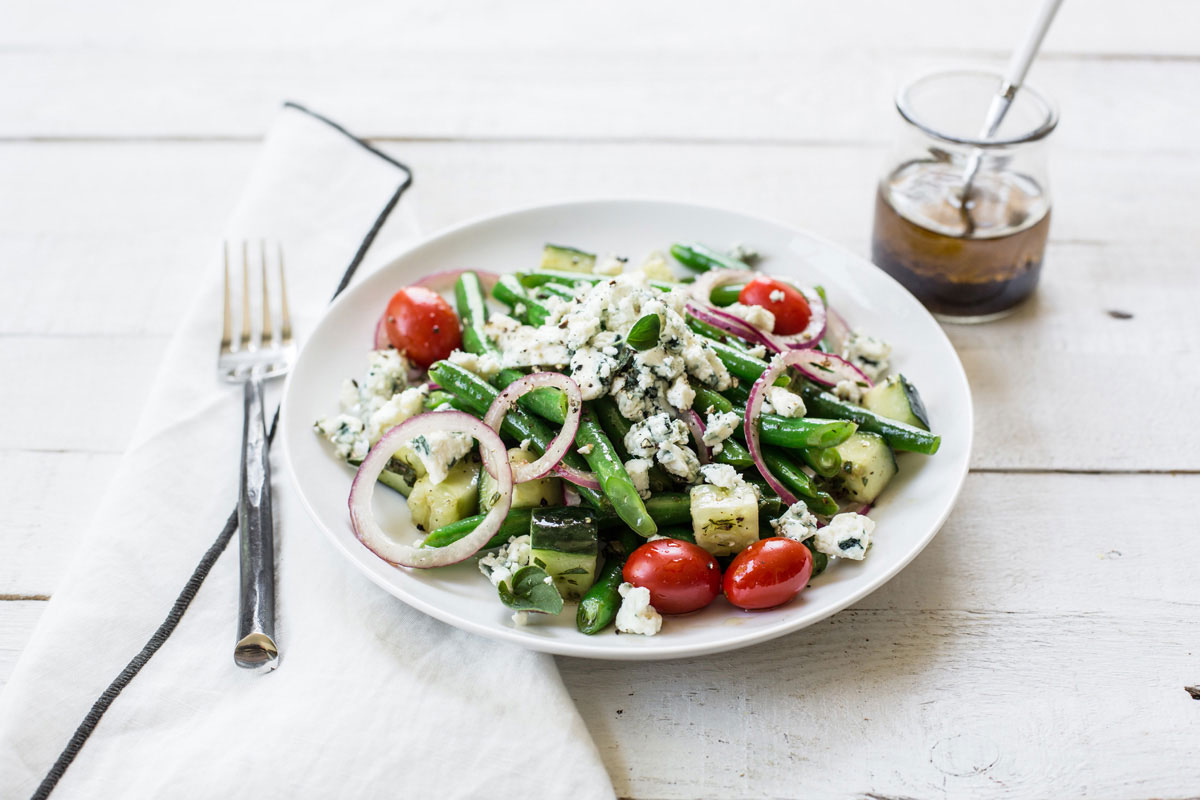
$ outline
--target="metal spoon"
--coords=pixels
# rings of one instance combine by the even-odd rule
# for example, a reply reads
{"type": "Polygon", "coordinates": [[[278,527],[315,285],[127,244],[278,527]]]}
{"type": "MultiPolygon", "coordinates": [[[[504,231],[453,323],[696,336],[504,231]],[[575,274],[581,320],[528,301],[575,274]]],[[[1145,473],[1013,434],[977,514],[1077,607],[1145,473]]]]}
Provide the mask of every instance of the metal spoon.
{"type": "MultiPolygon", "coordinates": [[[[1045,0],[1038,14],[1019,47],[1014,51],[1000,85],[989,106],[979,139],[990,140],[999,128],[1027,74],[1039,50],[1043,40],[1063,0],[1045,0]]],[[[963,187],[959,196],[960,208],[965,218],[968,237],[975,229],[967,207],[971,188],[982,163],[983,149],[977,148],[971,156],[964,172],[963,187]]]]}

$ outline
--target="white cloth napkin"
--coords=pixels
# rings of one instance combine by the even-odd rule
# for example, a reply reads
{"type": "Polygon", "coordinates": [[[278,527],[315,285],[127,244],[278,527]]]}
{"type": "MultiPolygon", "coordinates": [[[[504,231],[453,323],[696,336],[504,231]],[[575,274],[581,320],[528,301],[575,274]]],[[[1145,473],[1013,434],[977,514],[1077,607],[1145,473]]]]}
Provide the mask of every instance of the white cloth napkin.
{"type": "MultiPolygon", "coordinates": [[[[462,798],[486,796],[611,798],[614,794],[590,737],[561,683],[551,658],[458,631],[416,612],[377,588],[340,558],[304,515],[280,466],[275,472],[279,668],[269,674],[252,674],[233,665],[238,571],[236,537],[220,556],[172,635],[111,704],[52,791],[53,798],[462,798]]],[[[241,405],[240,388],[218,382],[215,365],[219,319],[220,263],[214,256],[196,276],[197,296],[171,344],[133,442],[92,525],[0,699],[0,798],[32,796],[95,702],[159,627],[236,504],[241,405]]],[[[266,140],[252,179],[228,226],[227,237],[280,239],[287,253],[291,306],[301,338],[312,326],[371,229],[384,220],[405,177],[402,169],[301,108],[285,107],[266,140]]],[[[413,235],[404,200],[372,250],[413,235]]]]}

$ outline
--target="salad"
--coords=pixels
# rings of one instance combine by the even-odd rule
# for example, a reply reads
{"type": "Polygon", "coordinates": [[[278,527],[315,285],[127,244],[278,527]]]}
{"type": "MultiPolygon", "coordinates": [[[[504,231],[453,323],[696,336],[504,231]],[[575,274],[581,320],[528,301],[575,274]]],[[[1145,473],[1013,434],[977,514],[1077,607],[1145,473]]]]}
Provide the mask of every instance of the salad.
{"type": "Polygon", "coordinates": [[[317,420],[313,427],[356,472],[349,495],[350,521],[360,542],[396,568],[438,568],[474,558],[517,624],[561,613],[568,601],[577,602],[576,623],[582,633],[658,634],[665,616],[698,611],[721,595],[739,609],[764,609],[788,603],[830,564],[867,558],[876,527],[868,512],[898,472],[897,451],[933,455],[940,445],[916,387],[889,369],[890,345],[846,323],[827,301],[824,289],[756,271],[757,255],[742,248],[724,253],[695,243],[671,246],[672,259],[698,275],[679,279],[666,255],[655,252],[636,266],[626,259],[546,244],[538,269],[503,275],[468,270],[438,273],[393,294],[377,323],[366,375],[342,385],[339,413],[317,420]],[[378,483],[403,494],[421,539],[406,544],[383,529],[371,508],[378,483]],[[454,306],[437,293],[453,289],[454,306]]]}

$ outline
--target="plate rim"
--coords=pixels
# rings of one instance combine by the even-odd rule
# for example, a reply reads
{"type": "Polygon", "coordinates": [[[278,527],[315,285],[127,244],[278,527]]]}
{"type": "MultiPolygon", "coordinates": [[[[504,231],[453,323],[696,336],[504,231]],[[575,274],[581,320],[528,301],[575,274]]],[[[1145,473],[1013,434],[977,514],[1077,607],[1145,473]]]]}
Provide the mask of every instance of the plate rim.
{"type": "Polygon", "coordinates": [[[710,655],[754,646],[795,632],[833,616],[889,583],[927,547],[940,531],[957,504],[968,475],[974,440],[974,400],[962,361],[941,324],[898,281],[874,265],[869,259],[822,235],[772,217],[723,206],[649,196],[568,197],[482,213],[445,227],[385,253],[379,260],[379,265],[351,285],[323,309],[297,357],[297,365],[317,332],[341,305],[349,302],[361,285],[400,261],[468,229],[514,216],[589,206],[653,205],[740,217],[799,234],[877,269],[881,275],[912,299],[937,330],[937,334],[953,356],[953,377],[964,393],[966,433],[963,464],[948,502],[928,531],[904,555],[886,568],[884,572],[835,603],[796,616],[782,623],[710,643],[671,644],[654,636],[652,650],[637,646],[619,649],[588,647],[586,638],[580,644],[525,636],[518,628],[500,628],[453,614],[392,584],[350,551],[350,544],[326,525],[302,487],[286,434],[295,368],[286,375],[279,407],[283,465],[290,483],[310,520],[359,572],[399,601],[448,625],[491,639],[554,655],[617,661],[653,661],[710,655]]]}

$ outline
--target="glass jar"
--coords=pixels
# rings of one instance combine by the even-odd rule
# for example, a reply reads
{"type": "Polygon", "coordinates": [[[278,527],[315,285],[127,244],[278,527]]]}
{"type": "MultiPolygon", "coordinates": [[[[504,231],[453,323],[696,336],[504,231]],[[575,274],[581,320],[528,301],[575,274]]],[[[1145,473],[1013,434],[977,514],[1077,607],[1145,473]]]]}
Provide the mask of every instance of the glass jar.
{"type": "Polygon", "coordinates": [[[903,284],[941,321],[984,322],[1005,316],[1034,292],[1041,270],[1049,226],[1051,204],[1045,162],[1045,140],[1059,120],[1055,107],[1042,95],[1026,85],[1017,92],[1007,115],[992,137],[985,139],[978,134],[1003,78],[984,71],[946,71],[920,77],[900,90],[895,103],[904,125],[877,189],[872,246],[873,262],[903,284]]]}

